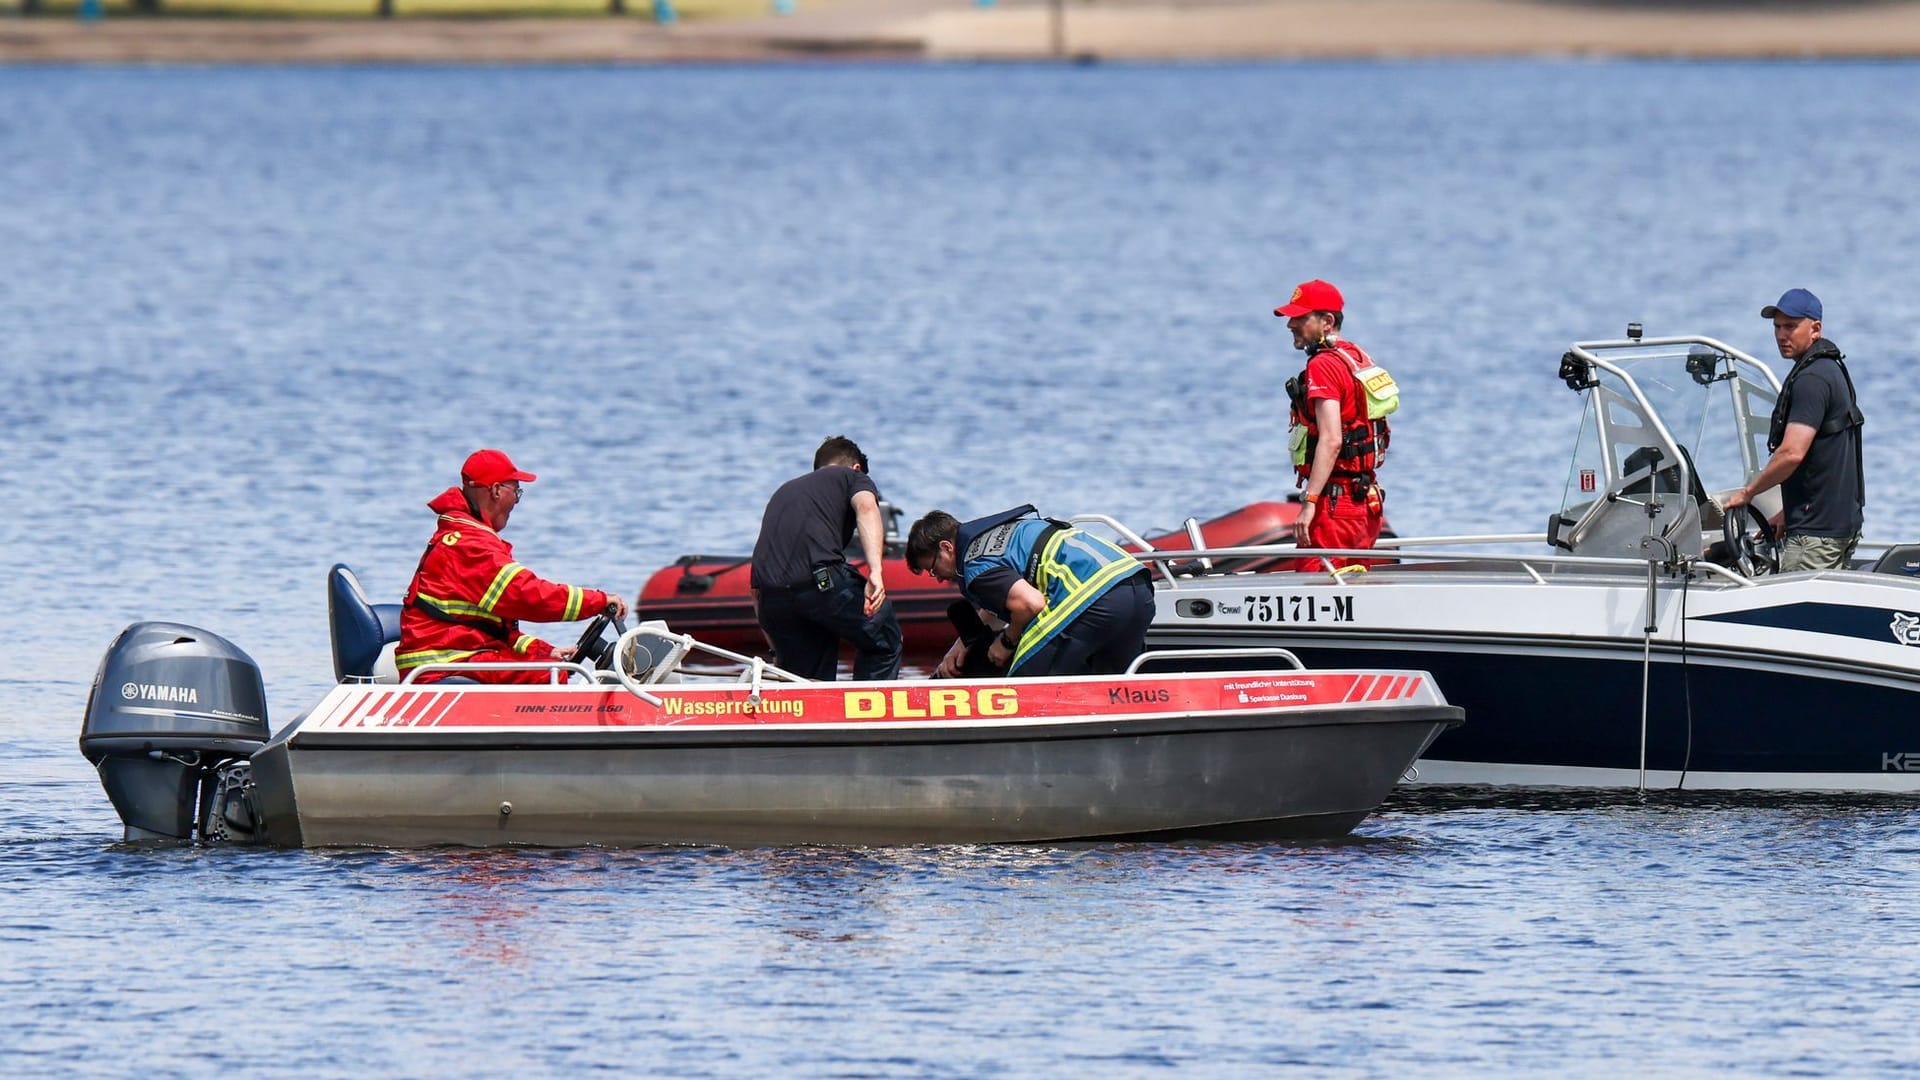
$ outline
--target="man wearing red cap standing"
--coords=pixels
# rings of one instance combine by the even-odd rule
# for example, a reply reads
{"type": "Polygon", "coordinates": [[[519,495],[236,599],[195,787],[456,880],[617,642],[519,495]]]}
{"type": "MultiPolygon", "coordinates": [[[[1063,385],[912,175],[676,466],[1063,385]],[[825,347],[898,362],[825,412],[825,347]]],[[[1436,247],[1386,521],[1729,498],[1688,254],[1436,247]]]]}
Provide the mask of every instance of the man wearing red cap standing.
{"type": "MultiPolygon", "coordinates": [[[[611,603],[622,618],[626,612],[625,602],[606,592],[545,581],[513,559],[512,546],[499,536],[522,497],[522,485],[536,480],[535,475],[518,469],[503,451],[483,448],[468,457],[461,471],[462,484],[448,489],[427,505],[439,515],[437,530],[421,559],[403,605],[396,665],[402,674],[423,664],[571,659],[573,649],[555,647],[519,630],[519,620],[562,622],[596,616],[611,603]]],[[[543,683],[549,681],[548,670],[473,670],[466,677],[486,683],[543,683]]],[[[422,674],[417,681],[428,682],[449,676],[441,671],[422,674]]]]}
{"type": "MultiPolygon", "coordinates": [[[[1309,356],[1305,370],[1287,383],[1291,406],[1290,446],[1304,505],[1294,525],[1297,544],[1304,547],[1336,549],[1371,549],[1377,540],[1383,521],[1383,495],[1374,472],[1384,459],[1390,433],[1384,417],[1398,406],[1394,380],[1356,345],[1338,337],[1344,320],[1344,299],[1333,285],[1318,279],[1298,285],[1287,302],[1274,310],[1275,316],[1285,318],[1295,347],[1309,356]]],[[[1319,560],[1303,560],[1297,569],[1317,569],[1325,565],[1319,560]]],[[[1357,560],[1333,559],[1335,568],[1357,560]]]]}

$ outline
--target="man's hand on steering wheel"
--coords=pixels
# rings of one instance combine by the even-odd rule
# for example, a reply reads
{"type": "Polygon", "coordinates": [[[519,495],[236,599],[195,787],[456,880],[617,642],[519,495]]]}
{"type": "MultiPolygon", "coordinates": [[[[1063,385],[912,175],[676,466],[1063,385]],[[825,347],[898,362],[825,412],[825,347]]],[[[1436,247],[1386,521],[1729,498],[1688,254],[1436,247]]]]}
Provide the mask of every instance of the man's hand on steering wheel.
{"type": "Polygon", "coordinates": [[[610,623],[624,632],[625,628],[624,620],[627,610],[626,603],[616,596],[608,594],[606,607],[591,619],[577,643],[571,650],[556,650],[556,657],[560,651],[570,652],[570,656],[562,659],[578,658],[579,662],[603,668],[610,668],[612,664],[612,648],[603,638],[604,631],[610,623]]]}
{"type": "Polygon", "coordinates": [[[1778,572],[1778,551],[1776,526],[1760,514],[1751,504],[1747,503],[1743,507],[1727,511],[1723,521],[1723,537],[1726,548],[1740,572],[1747,577],[1778,572]],[[1758,527],[1750,533],[1746,527],[1750,523],[1758,527]]]}

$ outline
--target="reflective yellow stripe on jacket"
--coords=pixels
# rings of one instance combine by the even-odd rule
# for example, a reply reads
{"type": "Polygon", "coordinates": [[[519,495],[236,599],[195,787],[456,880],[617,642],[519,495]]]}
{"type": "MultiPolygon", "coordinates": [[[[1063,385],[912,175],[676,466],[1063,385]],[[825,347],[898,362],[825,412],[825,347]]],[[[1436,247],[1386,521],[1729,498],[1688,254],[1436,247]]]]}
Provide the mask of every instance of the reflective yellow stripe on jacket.
{"type": "Polygon", "coordinates": [[[512,581],[518,574],[528,569],[516,561],[509,563],[502,567],[480,599],[479,607],[490,614],[512,581]]]}
{"type": "Polygon", "coordinates": [[[417,650],[395,654],[396,667],[402,672],[424,665],[434,663],[454,663],[463,661],[477,654],[483,650],[417,650]]]}
{"type": "Polygon", "coordinates": [[[1022,630],[1018,649],[1010,662],[1010,670],[1017,669],[1034,650],[1050,640],[1053,631],[1072,618],[1102,593],[1111,583],[1139,572],[1142,564],[1122,552],[1084,581],[1078,579],[1069,567],[1056,561],[1055,556],[1063,543],[1082,534],[1081,530],[1065,529],[1057,532],[1049,539],[1039,563],[1039,590],[1049,602],[1038,616],[1022,630]],[[1065,596],[1056,604],[1050,598],[1050,583],[1058,580],[1066,590],[1065,596]]]}
{"type": "Polygon", "coordinates": [[[465,601],[445,599],[428,595],[424,593],[416,593],[416,601],[437,612],[459,619],[471,620],[493,625],[504,627],[506,620],[476,604],[465,601]]]}

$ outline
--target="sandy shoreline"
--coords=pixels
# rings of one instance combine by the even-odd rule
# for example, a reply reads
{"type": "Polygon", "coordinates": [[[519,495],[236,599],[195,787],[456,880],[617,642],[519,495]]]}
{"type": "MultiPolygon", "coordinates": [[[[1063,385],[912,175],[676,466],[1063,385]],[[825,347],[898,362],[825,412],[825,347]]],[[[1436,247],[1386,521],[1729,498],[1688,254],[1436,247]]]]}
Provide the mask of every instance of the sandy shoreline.
{"type": "Polygon", "coordinates": [[[1047,59],[1059,46],[1065,54],[1123,60],[1574,55],[1669,57],[1920,57],[1920,0],[1790,7],[1598,6],[1551,0],[1178,0],[1098,0],[1068,5],[1058,31],[1048,6],[1036,0],[1007,0],[985,9],[969,0],[842,0],[831,4],[805,4],[795,15],[660,27],[641,19],[110,19],[89,25],[70,18],[0,16],[0,63],[648,63],[789,60],[806,58],[1047,59]]]}

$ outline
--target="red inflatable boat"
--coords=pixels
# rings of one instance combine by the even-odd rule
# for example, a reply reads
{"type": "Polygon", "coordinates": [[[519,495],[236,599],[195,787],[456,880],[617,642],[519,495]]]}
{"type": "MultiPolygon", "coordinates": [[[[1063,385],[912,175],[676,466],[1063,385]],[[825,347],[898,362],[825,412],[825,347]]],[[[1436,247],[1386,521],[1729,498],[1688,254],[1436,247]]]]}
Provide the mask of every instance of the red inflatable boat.
{"type": "MultiPolygon", "coordinates": [[[[749,591],[750,556],[685,555],[650,576],[639,597],[636,613],[640,619],[662,620],[675,630],[733,651],[769,655],[755,618],[749,591]]],[[[953,641],[956,633],[947,618],[947,607],[959,596],[957,588],[911,572],[904,559],[904,539],[898,534],[898,509],[887,507],[884,579],[903,632],[905,661],[926,664],[935,663],[953,641]]],[[[1199,525],[1203,544],[1207,549],[1291,542],[1299,502],[1257,502],[1199,525]]],[[[1194,546],[1184,531],[1146,537],[1154,549],[1189,550],[1194,546]]],[[[1249,570],[1273,569],[1286,560],[1276,559],[1215,561],[1216,569],[1249,570]]]]}

